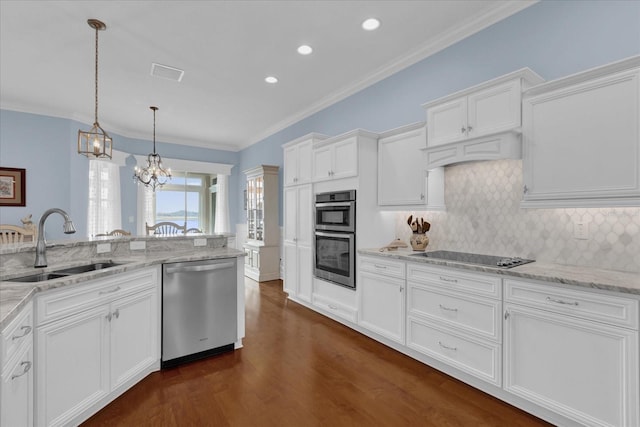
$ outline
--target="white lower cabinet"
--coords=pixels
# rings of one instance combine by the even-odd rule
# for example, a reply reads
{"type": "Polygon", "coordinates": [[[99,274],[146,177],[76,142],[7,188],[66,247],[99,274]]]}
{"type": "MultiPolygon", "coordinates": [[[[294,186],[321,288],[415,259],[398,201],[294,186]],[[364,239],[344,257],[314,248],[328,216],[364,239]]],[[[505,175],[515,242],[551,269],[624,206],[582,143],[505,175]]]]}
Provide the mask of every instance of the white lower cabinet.
{"type": "Polygon", "coordinates": [[[34,365],[33,352],[32,311],[30,302],[2,332],[0,366],[0,426],[15,427],[27,427],[33,425],[33,395],[34,385],[33,381],[34,365]]]}
{"type": "Polygon", "coordinates": [[[501,344],[502,340],[501,303],[501,279],[497,277],[417,264],[407,263],[407,346],[411,348],[450,365],[460,370],[497,386],[501,386],[501,344]]]}
{"type": "Polygon", "coordinates": [[[116,396],[152,370],[159,360],[159,290],[158,270],[156,267],[84,283],[78,287],[45,293],[37,299],[37,322],[36,337],[38,370],[36,377],[36,425],[42,426],[74,424],[82,421],[92,414],[92,407],[104,399],[109,399],[116,396]]]}
{"type": "Polygon", "coordinates": [[[547,288],[538,284],[506,279],[505,283],[504,386],[505,390],[585,425],[592,426],[636,426],[640,424],[638,354],[638,301],[563,289],[547,288]],[[615,323],[626,322],[625,318],[631,321],[628,327],[620,327],[615,323]],[[608,317],[619,319],[608,322],[600,320],[608,317]]]}
{"type": "Polygon", "coordinates": [[[356,324],[358,315],[356,296],[356,291],[352,289],[344,287],[340,285],[313,277],[312,305],[338,318],[346,320],[356,324]]]}
{"type": "Polygon", "coordinates": [[[313,261],[312,247],[313,243],[313,237],[312,233],[313,227],[313,198],[311,185],[290,186],[284,189],[284,240],[283,244],[284,260],[284,290],[289,293],[290,297],[299,299],[310,303],[312,295],[313,261]]]}
{"type": "Polygon", "coordinates": [[[405,344],[405,318],[406,314],[405,307],[405,267],[403,262],[398,262],[360,257],[360,273],[358,277],[359,297],[358,324],[372,331],[401,344],[405,344]]]}

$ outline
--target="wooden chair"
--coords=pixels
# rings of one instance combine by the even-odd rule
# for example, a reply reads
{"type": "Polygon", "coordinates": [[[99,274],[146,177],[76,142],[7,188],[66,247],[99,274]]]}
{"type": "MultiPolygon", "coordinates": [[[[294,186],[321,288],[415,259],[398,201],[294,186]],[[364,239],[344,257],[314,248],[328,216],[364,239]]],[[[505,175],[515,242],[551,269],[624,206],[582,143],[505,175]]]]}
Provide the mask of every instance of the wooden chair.
{"type": "Polygon", "coordinates": [[[147,235],[165,235],[186,234],[186,222],[182,225],[178,225],[177,223],[169,222],[160,222],[153,225],[149,225],[148,223],[145,223],[147,235]]]}
{"type": "Polygon", "coordinates": [[[28,228],[11,225],[0,225],[0,244],[10,244],[28,242],[34,242],[37,238],[37,228],[28,228]]]}
{"type": "Polygon", "coordinates": [[[115,229],[113,231],[101,234],[96,234],[95,237],[115,236],[130,236],[131,232],[121,229],[115,229]]]}

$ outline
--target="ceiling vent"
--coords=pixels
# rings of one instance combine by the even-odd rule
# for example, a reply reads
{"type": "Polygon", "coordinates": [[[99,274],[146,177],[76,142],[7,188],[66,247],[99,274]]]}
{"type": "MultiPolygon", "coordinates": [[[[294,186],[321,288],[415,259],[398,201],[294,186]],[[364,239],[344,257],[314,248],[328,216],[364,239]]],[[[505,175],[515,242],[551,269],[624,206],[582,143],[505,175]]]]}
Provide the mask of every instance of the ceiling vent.
{"type": "Polygon", "coordinates": [[[159,64],[155,63],[152,63],[151,72],[150,74],[153,76],[167,79],[179,82],[182,80],[184,74],[183,70],[177,68],[159,64]]]}

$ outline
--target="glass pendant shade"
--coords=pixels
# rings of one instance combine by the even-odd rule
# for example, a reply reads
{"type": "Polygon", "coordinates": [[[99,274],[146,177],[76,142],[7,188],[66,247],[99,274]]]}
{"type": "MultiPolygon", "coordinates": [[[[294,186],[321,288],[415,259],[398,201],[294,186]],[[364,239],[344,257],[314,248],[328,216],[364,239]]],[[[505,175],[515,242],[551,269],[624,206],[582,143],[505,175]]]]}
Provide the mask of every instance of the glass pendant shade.
{"type": "Polygon", "coordinates": [[[105,158],[112,158],[112,138],[102,129],[98,123],[94,123],[93,127],[88,131],[78,130],[78,153],[82,154],[88,157],[105,158]]]}
{"type": "Polygon", "coordinates": [[[156,188],[161,187],[171,179],[171,172],[170,168],[165,169],[162,163],[161,156],[156,152],[155,137],[155,117],[158,107],[152,107],[149,108],[154,111],[153,144],[153,152],[147,156],[147,165],[143,168],[136,166],[134,172],[134,181],[141,183],[148,187],[151,187],[155,193],[156,188]]]}

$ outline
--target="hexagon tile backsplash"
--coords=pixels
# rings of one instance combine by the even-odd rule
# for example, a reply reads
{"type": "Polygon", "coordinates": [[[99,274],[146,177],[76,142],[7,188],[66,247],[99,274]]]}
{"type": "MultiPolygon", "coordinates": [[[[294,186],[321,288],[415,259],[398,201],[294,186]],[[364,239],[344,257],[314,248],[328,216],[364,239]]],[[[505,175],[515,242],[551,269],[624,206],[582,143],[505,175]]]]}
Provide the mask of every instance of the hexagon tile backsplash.
{"type": "Polygon", "coordinates": [[[395,222],[396,235],[408,243],[411,232],[406,222],[407,215],[422,216],[432,224],[428,234],[430,241],[427,250],[447,250],[505,256],[516,256],[560,264],[576,265],[633,272],[640,272],[640,208],[575,208],[553,209],[521,209],[520,204],[522,196],[522,160],[501,160],[468,163],[445,167],[445,192],[446,212],[423,212],[409,211],[396,214],[395,222]],[[584,223],[588,231],[587,239],[576,239],[573,234],[576,222],[584,223]]]}

